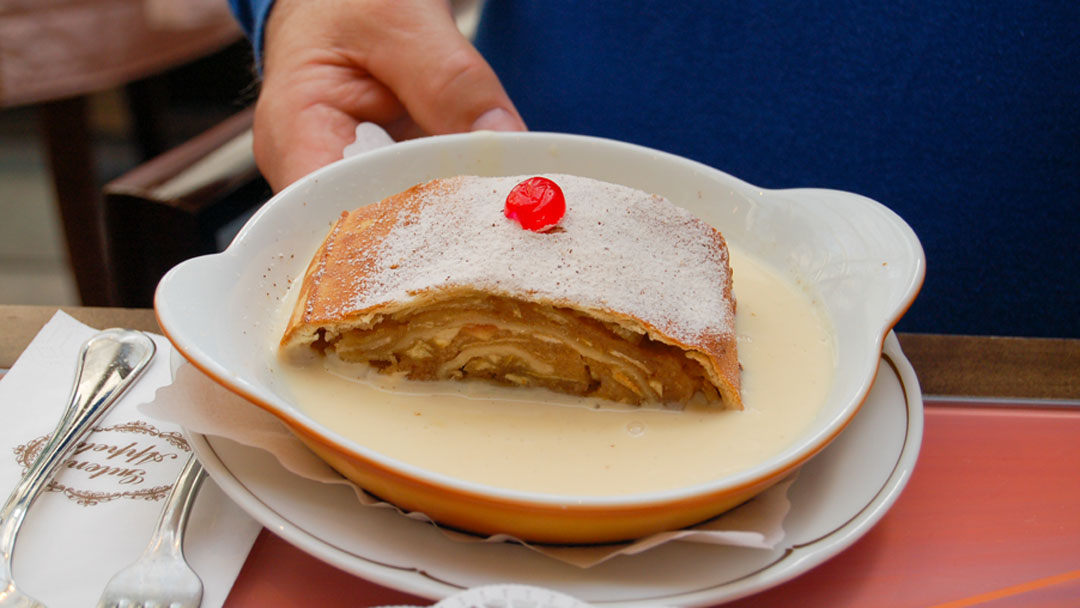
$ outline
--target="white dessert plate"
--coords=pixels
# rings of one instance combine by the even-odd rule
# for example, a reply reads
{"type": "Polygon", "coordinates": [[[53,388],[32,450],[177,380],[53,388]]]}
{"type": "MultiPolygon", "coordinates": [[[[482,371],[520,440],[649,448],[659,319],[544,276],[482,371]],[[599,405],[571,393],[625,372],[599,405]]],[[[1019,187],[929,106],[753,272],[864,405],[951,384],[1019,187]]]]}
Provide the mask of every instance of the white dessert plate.
{"type": "Polygon", "coordinates": [[[874,380],[885,336],[915,298],[924,278],[924,256],[918,238],[901,218],[881,204],[855,194],[821,189],[763,190],[717,170],[680,157],[620,142],[565,134],[488,132],[423,138],[361,153],[314,172],[278,194],[255,214],[224,253],[185,261],[167,274],[158,287],[154,303],[160,326],[179,352],[217,382],[276,415],[326,459],[337,461],[339,470],[362,472],[387,500],[406,498],[419,510],[435,506],[463,520],[494,522],[504,531],[526,538],[535,530],[548,539],[556,533],[583,534],[602,524],[630,538],[676,517],[686,522],[703,520],[765,489],[819,452],[839,435],[862,405],[874,380]],[[430,179],[461,174],[512,175],[568,172],[624,185],[664,196],[721,230],[728,242],[807,290],[832,322],[836,362],[830,389],[815,419],[786,449],[741,472],[698,485],[623,496],[566,496],[508,490],[450,477],[390,458],[311,418],[293,403],[274,353],[282,328],[277,324],[290,283],[299,279],[330,225],[342,212],[383,198],[430,179]]]}
{"type": "Polygon", "coordinates": [[[477,586],[511,583],[543,587],[564,593],[596,606],[653,607],[660,605],[707,606],[753,594],[794,578],[842,551],[871,529],[895,501],[912,473],[922,440],[923,405],[918,382],[894,335],[887,338],[875,383],[865,403],[848,428],[822,452],[803,466],[789,492],[792,507],[784,522],[785,538],[773,551],[675,542],[632,556],[620,556],[587,570],[569,566],[515,544],[460,543],[447,538],[431,525],[401,517],[391,510],[362,507],[348,487],[322,484],[290,474],[269,453],[217,437],[194,435],[190,439],[196,454],[223,490],[259,522],[297,547],[330,564],[373,582],[430,599],[440,599],[477,586]]]}

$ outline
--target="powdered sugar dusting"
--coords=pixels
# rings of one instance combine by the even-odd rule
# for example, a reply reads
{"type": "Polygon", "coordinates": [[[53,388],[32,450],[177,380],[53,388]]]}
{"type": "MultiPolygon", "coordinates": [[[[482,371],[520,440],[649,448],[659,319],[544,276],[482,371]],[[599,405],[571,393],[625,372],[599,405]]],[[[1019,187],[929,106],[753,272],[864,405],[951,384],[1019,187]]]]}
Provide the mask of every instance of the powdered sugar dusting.
{"type": "Polygon", "coordinates": [[[408,300],[412,294],[422,290],[470,286],[536,301],[561,303],[634,315],[679,340],[690,341],[703,335],[731,334],[733,323],[723,291],[729,280],[726,249],[717,248],[715,230],[686,211],[655,195],[574,175],[544,175],[559,184],[566,197],[567,212],[556,231],[535,234],[503,216],[503,203],[510,190],[527,176],[483,178],[459,177],[444,181],[444,188],[423,191],[424,203],[401,212],[396,225],[374,254],[375,273],[367,274],[363,285],[358,285],[350,308],[359,310],[390,301],[408,300]]]}

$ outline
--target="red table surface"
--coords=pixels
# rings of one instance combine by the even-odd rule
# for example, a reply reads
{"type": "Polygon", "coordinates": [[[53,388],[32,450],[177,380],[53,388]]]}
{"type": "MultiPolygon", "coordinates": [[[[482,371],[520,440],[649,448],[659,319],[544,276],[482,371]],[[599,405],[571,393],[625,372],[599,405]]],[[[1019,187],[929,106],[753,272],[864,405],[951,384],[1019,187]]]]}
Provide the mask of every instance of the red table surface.
{"type": "MultiPolygon", "coordinates": [[[[785,584],[725,605],[739,608],[763,606],[986,607],[1080,606],[1080,408],[927,400],[924,437],[918,464],[905,490],[885,517],[858,542],[834,558],[785,584]]],[[[434,602],[373,584],[321,562],[264,530],[257,540],[225,604],[226,608],[263,608],[279,606],[375,606],[398,603],[428,605],[434,602]]]]}

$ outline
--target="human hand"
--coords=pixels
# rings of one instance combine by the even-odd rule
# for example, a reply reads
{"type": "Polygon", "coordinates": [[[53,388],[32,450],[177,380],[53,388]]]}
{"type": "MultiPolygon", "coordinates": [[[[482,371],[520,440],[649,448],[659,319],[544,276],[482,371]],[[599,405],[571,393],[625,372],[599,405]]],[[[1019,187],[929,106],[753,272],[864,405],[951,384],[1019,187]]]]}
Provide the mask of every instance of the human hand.
{"type": "Polygon", "coordinates": [[[254,149],[257,164],[275,192],[319,167],[341,158],[343,147],[352,142],[357,124],[366,120],[380,124],[397,140],[424,135],[480,130],[525,130],[525,126],[494,72],[456,27],[447,0],[277,0],[265,29],[262,85],[255,112],[254,149]]]}

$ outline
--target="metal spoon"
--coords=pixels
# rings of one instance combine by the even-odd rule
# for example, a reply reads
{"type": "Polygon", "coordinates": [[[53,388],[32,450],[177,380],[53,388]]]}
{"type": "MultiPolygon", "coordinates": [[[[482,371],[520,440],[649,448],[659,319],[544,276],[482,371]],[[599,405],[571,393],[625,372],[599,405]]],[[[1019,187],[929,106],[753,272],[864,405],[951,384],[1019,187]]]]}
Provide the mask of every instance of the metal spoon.
{"type": "Polygon", "coordinates": [[[155,352],[154,342],[144,333],[132,330],[108,329],[95,335],[82,345],[76,369],[76,375],[66,410],[51,437],[0,510],[0,607],[44,608],[43,604],[18,590],[13,580],[11,568],[16,537],[28,509],[40,494],[70,451],[145,369],[155,352]]]}

